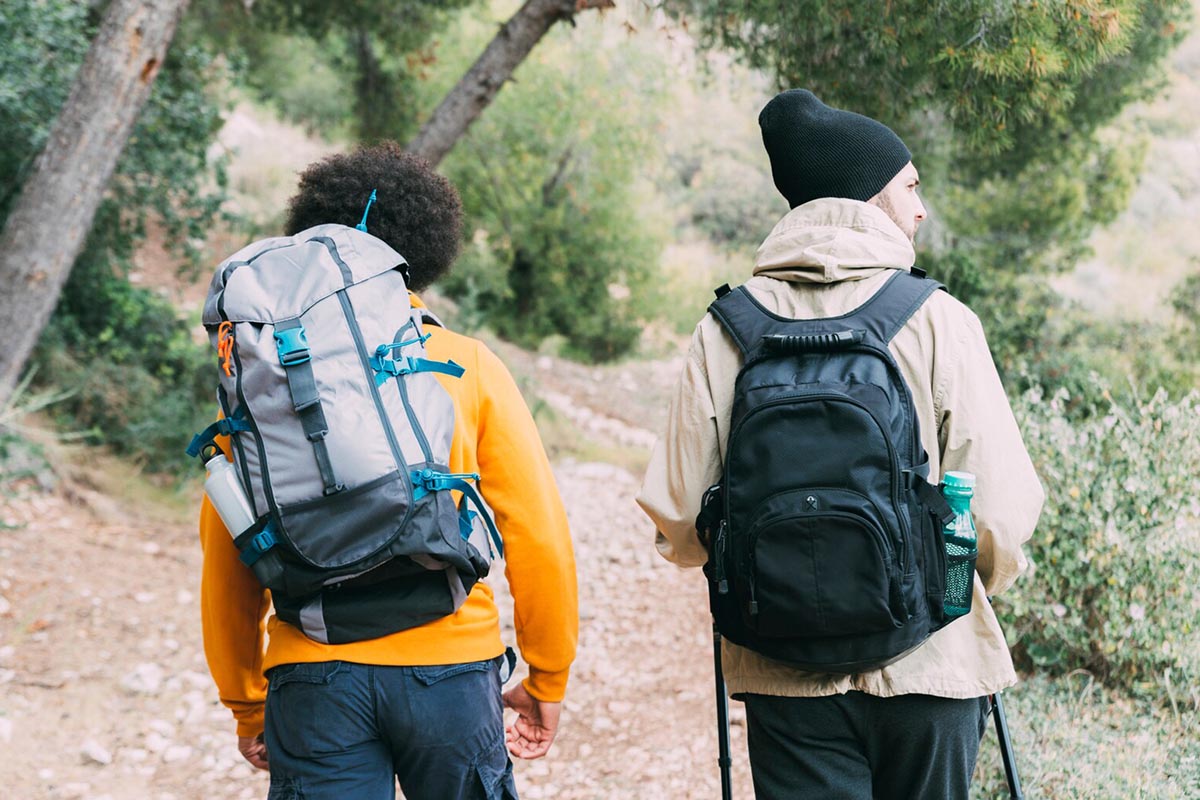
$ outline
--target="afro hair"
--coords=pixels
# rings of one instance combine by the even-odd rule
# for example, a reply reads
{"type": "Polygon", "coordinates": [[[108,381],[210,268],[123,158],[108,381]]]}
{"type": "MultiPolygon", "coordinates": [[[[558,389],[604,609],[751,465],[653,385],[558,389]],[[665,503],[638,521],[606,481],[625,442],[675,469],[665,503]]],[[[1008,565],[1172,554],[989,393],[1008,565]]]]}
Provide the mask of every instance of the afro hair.
{"type": "Polygon", "coordinates": [[[425,289],[447,273],[458,254],[462,236],[462,206],[457,192],[450,182],[433,171],[425,160],[403,151],[396,142],[385,142],[348,153],[333,155],[311,165],[301,173],[297,193],[290,199],[285,226],[287,235],[293,235],[315,225],[333,223],[354,226],[361,220],[372,190],[377,194],[366,221],[368,232],[387,243],[408,261],[408,284],[415,292],[425,289]]]}

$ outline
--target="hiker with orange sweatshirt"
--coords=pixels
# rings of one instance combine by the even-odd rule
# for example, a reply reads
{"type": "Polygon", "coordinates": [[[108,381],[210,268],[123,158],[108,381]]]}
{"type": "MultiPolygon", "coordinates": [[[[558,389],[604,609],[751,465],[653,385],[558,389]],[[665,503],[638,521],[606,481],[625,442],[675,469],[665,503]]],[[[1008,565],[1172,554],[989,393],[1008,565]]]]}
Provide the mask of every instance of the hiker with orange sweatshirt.
{"type": "Polygon", "coordinates": [[[288,211],[286,237],[260,242],[221,264],[204,318],[227,365],[219,393],[225,425],[209,437],[231,460],[258,523],[231,535],[207,495],[201,507],[200,535],[204,553],[201,599],[205,653],[222,701],[236,718],[239,751],[255,767],[271,770],[270,798],[394,797],[396,780],[408,799],[517,798],[510,757],[541,758],[553,743],[577,638],[577,590],[570,533],[549,463],[529,411],[504,363],[481,342],[445,329],[416,296],[384,306],[413,319],[375,349],[368,309],[390,291],[421,291],[448,272],[461,242],[461,205],[455,189],[420,160],[387,143],[328,158],[306,169],[288,211]],[[529,676],[502,694],[502,673],[511,668],[492,591],[484,580],[491,550],[502,556],[514,603],[515,636],[529,676]],[[313,298],[296,306],[294,319],[257,321],[241,307],[270,305],[276,298],[246,291],[256,266],[274,257],[277,271],[313,298]],[[358,333],[363,374],[349,374],[370,414],[342,412],[356,397],[320,372],[336,355],[321,327],[335,318],[358,333]],[[262,400],[294,405],[303,432],[285,459],[265,425],[253,378],[258,370],[279,383],[262,400]],[[281,473],[303,468],[319,474],[313,500],[287,503],[281,473]],[[353,519],[339,546],[354,548],[360,519],[364,555],[335,558],[318,554],[353,519]],[[403,515],[369,514],[377,494],[386,487],[403,515]],[[388,436],[337,436],[368,416],[388,436]],[[373,452],[392,460],[380,478],[360,482],[373,452]],[[413,552],[402,531],[431,524],[422,552],[413,552]],[[325,260],[329,270],[322,272],[293,254],[279,259],[279,247],[325,260]],[[252,365],[259,333],[276,362],[252,365]],[[441,426],[417,419],[436,403],[446,403],[441,426]],[[392,259],[367,280],[358,273],[370,258],[392,259]],[[412,597],[435,594],[447,605],[413,605],[412,597]],[[307,595],[294,590],[316,570],[319,579],[307,595]],[[506,732],[501,704],[518,713],[506,732]],[[329,274],[336,283],[328,292],[318,286],[329,274]]]}

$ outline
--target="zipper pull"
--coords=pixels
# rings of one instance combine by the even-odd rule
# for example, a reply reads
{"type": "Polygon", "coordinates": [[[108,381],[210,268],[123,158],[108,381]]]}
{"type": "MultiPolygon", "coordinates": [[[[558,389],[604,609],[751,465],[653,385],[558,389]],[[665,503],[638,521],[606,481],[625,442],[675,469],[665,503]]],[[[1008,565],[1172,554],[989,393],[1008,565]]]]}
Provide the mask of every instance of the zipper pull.
{"type": "Polygon", "coordinates": [[[749,612],[751,616],[757,616],[759,612],[758,605],[755,595],[754,565],[752,565],[748,575],[749,585],[749,612]]]}
{"type": "Polygon", "coordinates": [[[725,574],[725,563],[726,525],[723,519],[718,526],[714,551],[714,557],[716,560],[715,571],[718,593],[722,595],[728,594],[728,581],[725,574]]]}

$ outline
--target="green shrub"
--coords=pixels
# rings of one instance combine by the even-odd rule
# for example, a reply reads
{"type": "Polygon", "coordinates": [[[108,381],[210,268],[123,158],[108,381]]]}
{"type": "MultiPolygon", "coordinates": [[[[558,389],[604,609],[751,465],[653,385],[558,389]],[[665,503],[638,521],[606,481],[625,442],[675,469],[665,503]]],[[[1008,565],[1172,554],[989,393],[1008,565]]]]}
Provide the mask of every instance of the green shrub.
{"type": "Polygon", "coordinates": [[[111,221],[102,218],[64,288],[60,302],[38,344],[33,360],[39,365],[38,381],[69,389],[72,394],[51,407],[63,429],[84,433],[88,442],[108,445],[154,471],[181,471],[188,461],[182,450],[191,434],[206,425],[213,413],[214,387],[207,377],[211,373],[208,349],[192,340],[188,326],[168,300],[144,288],[130,284],[112,265],[115,253],[123,249],[119,243],[96,241],[119,234],[111,221]]]}
{"type": "MultiPolygon", "coordinates": [[[[656,207],[646,173],[656,169],[656,124],[662,87],[663,59],[622,37],[610,50],[595,47],[596,38],[604,35],[601,20],[581,17],[575,30],[560,25],[550,32],[444,162],[443,170],[462,193],[469,241],[462,258],[440,288],[461,307],[463,321],[481,320],[506,339],[530,348],[561,340],[563,355],[594,361],[613,360],[633,350],[647,321],[657,314],[654,280],[667,224],[656,207]]],[[[494,34],[493,27],[464,14],[451,31],[441,66],[445,71],[475,55],[494,34]]]]}
{"type": "Polygon", "coordinates": [[[757,247],[770,231],[771,227],[787,210],[786,204],[779,196],[768,173],[753,162],[724,153],[714,153],[702,159],[688,187],[691,196],[692,222],[715,243],[730,247],[757,247]]]}
{"type": "Polygon", "coordinates": [[[1073,399],[1064,388],[1046,397],[1038,388],[1028,392],[1014,405],[1030,451],[1047,491],[1047,502],[1029,550],[1034,569],[1010,596],[997,603],[1017,656],[1024,665],[1062,672],[1082,668],[1103,679],[1141,693],[1165,695],[1166,685],[1187,686],[1200,679],[1200,594],[1195,590],[1200,578],[1200,393],[1192,392],[1174,401],[1161,389],[1148,399],[1134,390],[1121,397],[1096,378],[1086,396],[1073,399]]]}
{"type": "Polygon", "coordinates": [[[331,51],[307,36],[265,33],[259,33],[256,46],[248,57],[248,65],[242,69],[240,77],[253,91],[258,99],[272,106],[288,121],[303,126],[309,135],[332,139],[345,135],[352,123],[355,106],[352,78],[338,70],[339,64],[331,51]]]}

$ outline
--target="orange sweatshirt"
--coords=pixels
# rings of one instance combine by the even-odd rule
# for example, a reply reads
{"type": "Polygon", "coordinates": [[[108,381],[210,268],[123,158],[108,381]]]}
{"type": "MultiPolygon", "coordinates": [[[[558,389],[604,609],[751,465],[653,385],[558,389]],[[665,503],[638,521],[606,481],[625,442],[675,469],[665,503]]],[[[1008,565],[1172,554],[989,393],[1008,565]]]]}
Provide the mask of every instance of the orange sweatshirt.
{"type": "MultiPolygon", "coordinates": [[[[535,698],[549,702],[563,699],[578,635],[577,592],[572,545],[566,517],[542,443],[525,402],[505,365],[482,342],[430,325],[427,349],[432,359],[453,360],[466,368],[462,378],[437,375],[455,403],[456,423],[448,468],[453,472],[480,473],[480,491],[492,509],[505,546],[505,572],[513,598],[517,644],[530,670],[524,685],[535,698]]],[[[241,563],[231,537],[206,496],[200,513],[200,537],[204,555],[201,589],[201,613],[206,658],[223,704],[234,712],[239,736],[254,736],[262,731],[266,688],[265,671],[279,664],[338,660],[378,665],[409,666],[460,663],[494,658],[504,651],[492,589],[483,581],[476,583],[464,604],[452,616],[377,639],[340,645],[319,644],[270,613],[270,598],[250,570],[241,563]]],[[[228,454],[228,439],[217,441],[228,454]]]]}

